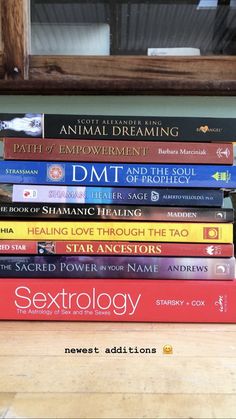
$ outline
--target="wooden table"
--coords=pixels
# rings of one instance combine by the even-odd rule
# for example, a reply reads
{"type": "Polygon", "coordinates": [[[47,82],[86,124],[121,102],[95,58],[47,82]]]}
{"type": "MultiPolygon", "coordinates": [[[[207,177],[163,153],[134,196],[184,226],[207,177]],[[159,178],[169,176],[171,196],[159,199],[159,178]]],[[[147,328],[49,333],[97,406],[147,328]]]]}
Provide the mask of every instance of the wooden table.
{"type": "Polygon", "coordinates": [[[166,418],[236,418],[236,325],[202,324],[105,323],[39,322],[6,322],[0,322],[0,418],[166,418]],[[163,354],[163,347],[168,344],[173,346],[173,354],[163,354]],[[125,347],[128,353],[111,353],[115,348],[125,347]],[[85,348],[91,348],[92,353],[86,353],[85,348]],[[84,352],[74,352],[82,348],[84,352]],[[151,350],[157,353],[145,353],[151,350]]]}

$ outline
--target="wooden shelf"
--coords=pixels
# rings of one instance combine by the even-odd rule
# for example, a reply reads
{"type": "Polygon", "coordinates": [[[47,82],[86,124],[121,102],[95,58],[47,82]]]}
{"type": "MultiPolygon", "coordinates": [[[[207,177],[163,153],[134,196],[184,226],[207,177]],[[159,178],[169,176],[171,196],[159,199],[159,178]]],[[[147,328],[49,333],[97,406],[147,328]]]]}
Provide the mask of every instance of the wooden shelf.
{"type": "Polygon", "coordinates": [[[229,95],[236,95],[236,57],[229,56],[199,57],[171,57],[159,58],[161,57],[125,56],[95,57],[53,56],[29,56],[29,79],[22,79],[18,73],[9,77],[4,76],[4,66],[0,64],[0,76],[4,77],[0,82],[0,93],[21,94],[122,94],[135,95],[139,94],[160,95],[229,95]]]}
{"type": "Polygon", "coordinates": [[[115,55],[109,56],[51,56],[29,55],[29,29],[30,21],[27,0],[0,0],[2,20],[2,30],[3,50],[0,56],[0,94],[58,94],[88,95],[92,94],[163,95],[236,96],[236,56],[228,55],[195,56],[191,57],[152,57],[136,55],[131,56],[125,55],[119,56],[115,55]]]}

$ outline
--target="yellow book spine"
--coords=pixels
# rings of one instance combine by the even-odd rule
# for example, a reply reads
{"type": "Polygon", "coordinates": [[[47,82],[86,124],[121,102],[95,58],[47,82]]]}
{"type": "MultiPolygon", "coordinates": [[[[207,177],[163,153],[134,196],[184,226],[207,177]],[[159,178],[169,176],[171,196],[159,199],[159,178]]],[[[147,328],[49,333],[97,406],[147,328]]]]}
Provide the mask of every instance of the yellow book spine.
{"type": "Polygon", "coordinates": [[[209,243],[233,243],[233,224],[207,223],[184,223],[152,222],[92,222],[42,221],[0,221],[0,239],[17,239],[30,240],[34,239],[41,240],[80,240],[113,241],[118,240],[123,241],[180,242],[209,243]]]}

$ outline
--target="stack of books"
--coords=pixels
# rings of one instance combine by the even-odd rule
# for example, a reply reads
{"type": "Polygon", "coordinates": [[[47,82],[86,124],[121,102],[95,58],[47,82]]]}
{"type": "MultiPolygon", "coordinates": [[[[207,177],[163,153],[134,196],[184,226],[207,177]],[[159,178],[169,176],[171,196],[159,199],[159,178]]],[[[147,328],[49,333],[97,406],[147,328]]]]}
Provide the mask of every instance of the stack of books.
{"type": "Polygon", "coordinates": [[[1,116],[2,153],[3,159],[0,163],[1,202],[0,209],[0,293],[5,296],[0,311],[1,319],[63,320],[205,322],[236,322],[236,310],[234,304],[236,293],[233,229],[234,213],[230,192],[236,188],[236,168],[233,164],[233,150],[232,137],[236,127],[236,119],[205,118],[80,116],[71,115],[11,114],[1,116]]]}

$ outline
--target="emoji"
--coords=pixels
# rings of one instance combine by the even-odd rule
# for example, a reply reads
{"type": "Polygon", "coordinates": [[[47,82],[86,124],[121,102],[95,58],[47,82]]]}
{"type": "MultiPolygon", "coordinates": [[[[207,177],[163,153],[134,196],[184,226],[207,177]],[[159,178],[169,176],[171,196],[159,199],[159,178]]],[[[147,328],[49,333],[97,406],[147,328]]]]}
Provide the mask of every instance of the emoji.
{"type": "Polygon", "coordinates": [[[167,344],[168,345],[163,346],[163,354],[173,354],[173,349],[171,345],[167,344]]]}

